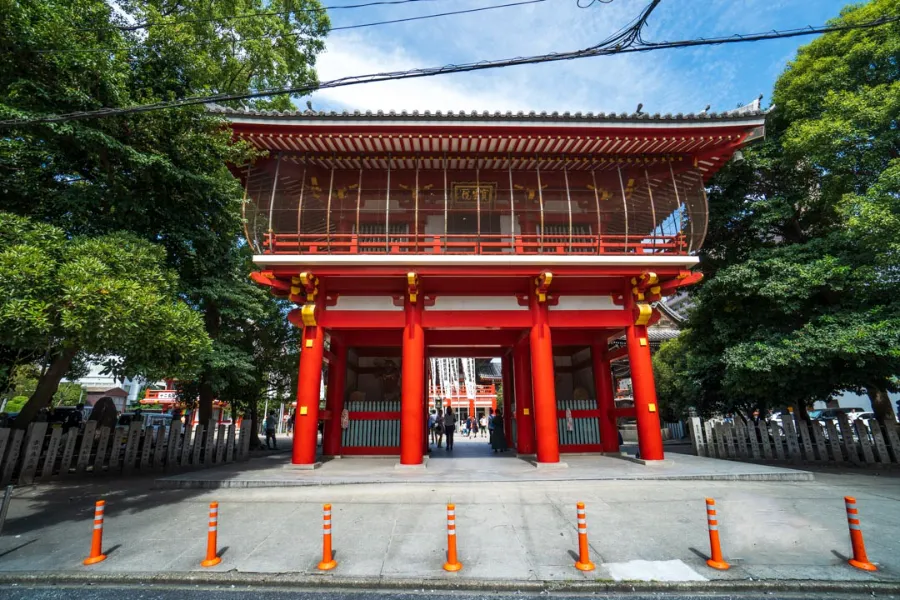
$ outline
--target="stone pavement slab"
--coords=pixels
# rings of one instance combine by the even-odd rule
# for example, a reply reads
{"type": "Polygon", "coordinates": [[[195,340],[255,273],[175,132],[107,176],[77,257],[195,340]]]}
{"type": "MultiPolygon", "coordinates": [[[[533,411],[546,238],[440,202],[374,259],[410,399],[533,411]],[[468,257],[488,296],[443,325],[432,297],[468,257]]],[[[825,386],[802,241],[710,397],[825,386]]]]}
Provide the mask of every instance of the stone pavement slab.
{"type": "Polygon", "coordinates": [[[433,449],[426,469],[412,471],[396,469],[397,457],[357,457],[328,460],[319,469],[306,471],[288,468],[290,457],[286,454],[274,455],[253,461],[161,478],[157,483],[160,488],[205,489],[334,485],[369,483],[418,483],[441,482],[473,483],[530,481],[653,480],[787,481],[807,481],[815,478],[809,471],[670,453],[664,465],[645,466],[622,458],[597,455],[564,455],[563,459],[569,466],[565,469],[538,469],[525,457],[517,458],[514,452],[493,453],[484,441],[477,439],[458,439],[452,453],[443,449],[433,449]]]}

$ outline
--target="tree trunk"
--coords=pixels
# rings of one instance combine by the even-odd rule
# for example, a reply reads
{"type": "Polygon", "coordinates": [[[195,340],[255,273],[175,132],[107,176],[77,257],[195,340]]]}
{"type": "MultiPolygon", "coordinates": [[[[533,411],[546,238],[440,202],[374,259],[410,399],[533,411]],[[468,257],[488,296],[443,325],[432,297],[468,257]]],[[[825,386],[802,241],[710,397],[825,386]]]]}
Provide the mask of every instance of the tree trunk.
{"type": "Polygon", "coordinates": [[[871,402],[873,411],[877,421],[883,425],[893,425],[896,421],[895,414],[887,390],[883,384],[876,386],[867,386],[866,390],[871,402]]]}
{"type": "Polygon", "coordinates": [[[259,421],[258,400],[254,399],[249,402],[249,410],[251,422],[251,428],[250,447],[254,449],[263,446],[258,434],[259,430],[259,421]]]}
{"type": "Polygon", "coordinates": [[[199,415],[199,423],[204,426],[208,424],[212,416],[214,393],[212,385],[204,375],[199,387],[199,403],[198,407],[199,415]]]}
{"type": "MultiPolygon", "coordinates": [[[[199,423],[205,426],[212,417],[213,406],[213,402],[215,394],[208,372],[201,373],[201,382],[199,388],[199,423]]],[[[204,314],[204,320],[205,328],[211,340],[215,341],[218,337],[221,325],[221,316],[217,304],[213,301],[209,301],[206,306],[204,314]]],[[[213,368],[208,365],[207,369],[213,368]]]]}
{"type": "Polygon", "coordinates": [[[61,353],[53,357],[49,366],[39,380],[35,391],[21,410],[15,420],[15,427],[19,429],[25,429],[34,419],[40,410],[49,406],[61,380],[70,369],[72,362],[78,351],[76,347],[68,347],[63,349],[61,353]]]}
{"type": "Polygon", "coordinates": [[[795,403],[795,413],[798,419],[808,423],[811,420],[808,411],[807,406],[805,401],[800,401],[795,403]]]}

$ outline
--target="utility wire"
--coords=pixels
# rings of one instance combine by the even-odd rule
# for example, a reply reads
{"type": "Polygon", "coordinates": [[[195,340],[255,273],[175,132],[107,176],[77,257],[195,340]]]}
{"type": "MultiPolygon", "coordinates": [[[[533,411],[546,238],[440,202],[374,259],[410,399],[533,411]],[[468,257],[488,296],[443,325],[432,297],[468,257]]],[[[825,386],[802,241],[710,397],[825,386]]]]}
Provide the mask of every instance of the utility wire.
{"type": "MultiPolygon", "coordinates": [[[[600,56],[653,51],[676,48],[744,43],[871,28],[900,21],[900,16],[890,16],[867,22],[805,28],[745,35],[737,34],[728,37],[696,39],[654,43],[640,43],[626,47],[620,42],[610,45],[599,45],[572,52],[556,53],[492,61],[485,61],[455,65],[352,76],[337,79],[314,85],[269,89],[236,94],[222,94],[176,100],[122,108],[107,108],[90,111],[81,111],[33,118],[15,119],[0,121],[0,126],[13,126],[42,123],[52,123],[129,114],[135,114],[201,104],[242,100],[286,94],[304,94],[319,90],[369,83],[418,78],[457,73],[600,56]]],[[[615,39],[639,36],[639,29],[631,28],[623,35],[614,36],[615,39]]],[[[650,13],[645,11],[637,23],[643,25],[650,13]]],[[[658,0],[651,5],[650,10],[657,4],[658,0]]]]}

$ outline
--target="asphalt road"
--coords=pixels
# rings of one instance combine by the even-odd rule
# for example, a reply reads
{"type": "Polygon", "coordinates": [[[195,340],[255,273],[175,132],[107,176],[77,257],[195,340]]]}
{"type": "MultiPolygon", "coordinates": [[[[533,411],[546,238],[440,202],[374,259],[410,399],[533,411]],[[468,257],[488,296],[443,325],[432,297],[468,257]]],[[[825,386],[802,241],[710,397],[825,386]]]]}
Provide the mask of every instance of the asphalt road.
{"type": "MultiPolygon", "coordinates": [[[[732,598],[743,600],[775,600],[781,598],[793,600],[831,598],[857,598],[867,594],[848,595],[844,594],[762,592],[747,594],[685,594],[681,593],[615,594],[587,594],[583,595],[559,594],[551,592],[539,594],[451,592],[438,591],[402,592],[378,590],[357,590],[351,591],[329,590],[320,591],[304,590],[265,590],[229,586],[224,588],[183,588],[156,586],[110,587],[92,586],[68,587],[64,586],[42,587],[17,586],[0,588],[0,600],[121,600],[125,598],[132,600],[362,600],[460,600],[565,600],[605,599],[652,600],[724,600],[732,598]]],[[[879,595],[880,599],[892,597],[879,595]]]]}

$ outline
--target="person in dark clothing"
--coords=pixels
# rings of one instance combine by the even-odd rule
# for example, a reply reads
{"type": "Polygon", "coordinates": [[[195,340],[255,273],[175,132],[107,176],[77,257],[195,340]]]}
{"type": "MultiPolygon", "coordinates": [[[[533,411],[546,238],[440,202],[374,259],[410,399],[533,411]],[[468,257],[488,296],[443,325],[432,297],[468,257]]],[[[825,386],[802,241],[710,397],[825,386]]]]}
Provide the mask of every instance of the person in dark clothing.
{"type": "Polygon", "coordinates": [[[453,449],[454,441],[454,435],[456,422],[457,420],[453,412],[452,408],[447,408],[445,416],[443,418],[443,426],[446,437],[446,449],[449,451],[453,449]]]}
{"type": "Polygon", "coordinates": [[[501,411],[497,410],[492,421],[493,425],[490,439],[492,448],[495,453],[500,452],[505,452],[508,448],[504,428],[504,423],[501,411]]]}
{"type": "Polygon", "coordinates": [[[80,428],[83,422],[83,414],[84,404],[78,404],[75,408],[75,410],[69,412],[64,423],[64,431],[67,431],[72,428],[80,428]]]}

